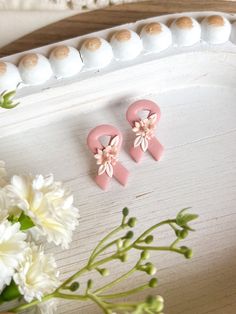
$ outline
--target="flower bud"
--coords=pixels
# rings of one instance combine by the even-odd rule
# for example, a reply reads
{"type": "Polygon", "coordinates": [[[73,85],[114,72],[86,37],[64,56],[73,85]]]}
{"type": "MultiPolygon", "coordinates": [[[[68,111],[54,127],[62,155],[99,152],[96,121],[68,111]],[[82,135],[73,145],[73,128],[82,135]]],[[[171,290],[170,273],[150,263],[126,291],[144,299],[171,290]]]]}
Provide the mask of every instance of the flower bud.
{"type": "Polygon", "coordinates": [[[89,279],[87,283],[87,289],[92,289],[93,285],[93,280],[89,279]]]}
{"type": "Polygon", "coordinates": [[[126,206],[125,209],[124,207],[122,213],[124,217],[128,216],[129,214],[129,210],[126,206]]]}
{"type": "Polygon", "coordinates": [[[125,238],[129,239],[133,238],[134,234],[134,232],[130,230],[130,231],[127,232],[125,236],[125,238]]]}
{"type": "Polygon", "coordinates": [[[185,239],[188,235],[188,230],[184,229],[180,231],[180,235],[179,236],[181,239],[185,239]]]}
{"type": "Polygon", "coordinates": [[[150,265],[147,269],[147,271],[146,269],[147,274],[152,276],[156,274],[157,270],[157,269],[154,265],[150,265]]]}
{"type": "Polygon", "coordinates": [[[154,239],[153,235],[149,235],[145,238],[144,242],[147,244],[151,244],[152,243],[154,239]]]}
{"type": "Polygon", "coordinates": [[[127,223],[129,227],[133,228],[133,226],[134,228],[137,222],[137,219],[135,217],[131,217],[128,221],[128,223],[127,223]]]}
{"type": "Polygon", "coordinates": [[[154,288],[157,287],[158,282],[157,278],[152,278],[149,282],[149,286],[150,288],[154,288]]]}
{"type": "Polygon", "coordinates": [[[127,248],[130,244],[131,243],[129,239],[125,239],[127,240],[124,240],[123,245],[124,248],[127,248]]]}
{"type": "Polygon", "coordinates": [[[78,282],[74,282],[70,285],[70,289],[69,287],[70,291],[74,292],[79,289],[80,285],[78,282]]]}
{"type": "Polygon", "coordinates": [[[123,247],[123,241],[120,239],[118,239],[116,243],[116,244],[119,250],[120,249],[123,247]]]}
{"type": "Polygon", "coordinates": [[[120,262],[126,262],[128,259],[128,255],[129,254],[125,253],[123,254],[118,258],[122,261],[120,262]]]}
{"type": "Polygon", "coordinates": [[[193,255],[193,251],[190,249],[186,250],[186,252],[184,254],[185,258],[190,259],[191,259],[193,255]]]}
{"type": "Polygon", "coordinates": [[[103,269],[99,269],[101,270],[99,271],[102,276],[104,276],[104,277],[109,275],[110,273],[108,269],[104,268],[103,269]]]}
{"type": "Polygon", "coordinates": [[[150,258],[150,253],[146,250],[144,251],[142,251],[141,254],[141,258],[142,260],[146,260],[150,258]]]}

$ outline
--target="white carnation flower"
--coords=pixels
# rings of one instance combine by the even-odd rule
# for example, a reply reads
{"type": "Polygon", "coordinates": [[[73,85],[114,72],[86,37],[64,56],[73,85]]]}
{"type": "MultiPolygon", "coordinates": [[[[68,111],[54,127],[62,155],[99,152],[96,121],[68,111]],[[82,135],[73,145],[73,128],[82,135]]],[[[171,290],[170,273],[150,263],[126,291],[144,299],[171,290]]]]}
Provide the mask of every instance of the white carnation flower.
{"type": "Polygon", "coordinates": [[[25,241],[26,236],[24,232],[20,231],[20,223],[11,224],[8,220],[3,220],[5,221],[0,222],[0,293],[6,284],[8,285],[10,282],[13,274],[24,254],[24,251],[27,245],[25,241]]]}
{"type": "Polygon", "coordinates": [[[24,258],[19,264],[16,272],[13,277],[14,280],[17,285],[20,292],[28,303],[35,299],[41,300],[43,296],[52,292],[58,287],[60,283],[58,278],[59,274],[55,261],[52,255],[45,255],[42,247],[31,243],[29,248],[27,248],[24,258]]]}
{"type": "MultiPolygon", "coordinates": [[[[79,216],[78,209],[73,206],[73,197],[69,191],[64,188],[62,182],[54,182],[53,174],[46,177],[39,175],[35,177],[29,176],[13,176],[11,182],[12,183],[5,188],[13,208],[18,208],[25,212],[25,214],[29,216],[35,225],[31,233],[46,236],[48,242],[53,242],[57,245],[62,245],[63,248],[67,248],[72,239],[72,233],[78,224],[78,220],[79,216]]],[[[15,214],[19,214],[17,211],[15,214]]]]}

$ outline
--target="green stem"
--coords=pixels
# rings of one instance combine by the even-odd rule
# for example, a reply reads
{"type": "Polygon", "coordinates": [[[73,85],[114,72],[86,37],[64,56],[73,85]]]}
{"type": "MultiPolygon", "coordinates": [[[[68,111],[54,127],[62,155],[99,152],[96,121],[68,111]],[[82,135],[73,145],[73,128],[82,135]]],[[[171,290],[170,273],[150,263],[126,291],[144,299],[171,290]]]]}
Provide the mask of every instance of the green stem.
{"type": "Polygon", "coordinates": [[[9,313],[17,313],[32,307],[39,304],[43,302],[45,302],[55,297],[54,293],[52,294],[50,294],[44,297],[43,297],[41,301],[37,300],[35,300],[29,303],[20,305],[14,308],[8,310],[9,313]]]}
{"type": "Polygon", "coordinates": [[[110,312],[106,307],[105,303],[102,302],[99,297],[96,296],[92,294],[89,294],[88,297],[93,301],[102,309],[105,314],[110,314],[110,312]]]}
{"type": "Polygon", "coordinates": [[[131,269],[126,273],[116,279],[104,286],[98,289],[93,293],[96,294],[96,295],[112,287],[117,284],[123,280],[127,278],[137,270],[137,266],[139,265],[140,261],[140,259],[137,264],[131,269]]]}
{"type": "Polygon", "coordinates": [[[98,256],[103,252],[109,248],[110,247],[116,244],[116,243],[118,239],[115,240],[109,243],[102,248],[94,254],[91,262],[93,262],[96,258],[98,256]]]}
{"type": "Polygon", "coordinates": [[[85,266],[77,272],[70,277],[62,284],[56,289],[56,293],[57,292],[61,289],[67,289],[67,285],[69,284],[77,278],[83,274],[89,271],[88,265],[85,266]]]}
{"type": "Polygon", "coordinates": [[[121,225],[113,230],[104,237],[98,244],[93,251],[89,259],[88,264],[89,265],[93,262],[95,253],[96,253],[101,246],[111,237],[115,235],[117,233],[124,229],[126,226],[127,228],[127,224],[121,224],[121,225]]]}
{"type": "Polygon", "coordinates": [[[135,244],[140,241],[144,238],[150,233],[157,228],[163,225],[167,224],[171,225],[170,224],[176,223],[176,219],[168,219],[170,220],[166,220],[156,224],[151,227],[144,232],[135,240],[134,244],[135,244]]]}
{"type": "Polygon", "coordinates": [[[160,251],[168,251],[178,253],[184,255],[184,252],[180,249],[169,246],[170,247],[164,246],[157,247],[155,246],[148,246],[134,245],[134,249],[135,248],[139,250],[143,250],[160,251]]]}
{"type": "Polygon", "coordinates": [[[174,248],[176,245],[180,240],[180,238],[178,238],[174,241],[173,242],[170,246],[172,248],[174,248]]]}
{"type": "Polygon", "coordinates": [[[134,294],[138,292],[140,292],[148,288],[149,288],[149,284],[144,284],[146,285],[143,285],[133,289],[125,291],[126,292],[117,293],[105,295],[101,295],[99,296],[103,299],[107,299],[120,298],[125,297],[129,295],[134,294]]]}

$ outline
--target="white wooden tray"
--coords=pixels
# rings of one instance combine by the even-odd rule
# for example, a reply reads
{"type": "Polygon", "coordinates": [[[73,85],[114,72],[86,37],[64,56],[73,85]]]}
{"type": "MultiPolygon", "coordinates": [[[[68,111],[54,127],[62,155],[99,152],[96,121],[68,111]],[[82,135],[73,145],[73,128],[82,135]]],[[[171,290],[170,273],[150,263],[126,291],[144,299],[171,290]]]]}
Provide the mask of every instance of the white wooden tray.
{"type": "MultiPolygon", "coordinates": [[[[194,258],[190,261],[171,253],[152,254],[158,268],[159,285],[155,292],[164,296],[166,300],[165,314],[236,314],[236,127],[236,46],[229,42],[222,45],[209,45],[201,43],[185,48],[172,47],[160,54],[142,54],[134,60],[126,63],[114,63],[99,72],[87,71],[72,79],[57,81],[53,79],[43,86],[22,88],[17,94],[22,105],[13,110],[0,112],[0,158],[6,161],[11,174],[18,173],[54,173],[56,178],[64,181],[74,192],[81,216],[80,225],[76,233],[70,250],[62,252],[48,247],[49,251],[54,251],[63,277],[73,272],[84,263],[90,251],[102,235],[116,225],[123,207],[128,206],[133,214],[139,218],[138,232],[160,219],[174,216],[183,207],[191,206],[200,217],[195,226],[197,230],[185,243],[194,248],[194,258]],[[93,180],[97,170],[93,157],[86,145],[86,138],[90,129],[102,123],[113,124],[122,130],[124,135],[124,149],[119,160],[132,172],[127,188],[123,188],[113,180],[109,191],[105,193],[96,186],[93,180]],[[128,150],[133,140],[133,135],[124,115],[130,102],[140,98],[148,98],[157,102],[161,108],[162,116],[158,129],[158,138],[165,148],[165,153],[161,162],[156,162],[147,154],[140,165],[135,164],[128,155],[128,150]]],[[[62,303],[58,313],[100,313],[94,305],[71,303],[62,303]]],[[[167,22],[181,14],[150,19],[124,26],[135,30],[145,23],[151,21],[167,22]]],[[[125,264],[117,264],[111,275],[121,274],[125,264]]],[[[16,63],[21,54],[17,54],[3,59],[16,63]]],[[[212,12],[186,14],[198,18],[212,14],[212,12]]],[[[48,53],[53,45],[34,50],[41,53],[48,53]]],[[[63,42],[72,45],[78,44],[83,37],[63,42]]],[[[160,236],[160,241],[164,241],[169,234],[165,229],[160,236]]],[[[135,283],[142,283],[143,273],[135,276],[135,283]]],[[[94,33],[106,38],[111,30],[94,33]]],[[[230,20],[235,20],[234,16],[224,14],[230,20]]]]}

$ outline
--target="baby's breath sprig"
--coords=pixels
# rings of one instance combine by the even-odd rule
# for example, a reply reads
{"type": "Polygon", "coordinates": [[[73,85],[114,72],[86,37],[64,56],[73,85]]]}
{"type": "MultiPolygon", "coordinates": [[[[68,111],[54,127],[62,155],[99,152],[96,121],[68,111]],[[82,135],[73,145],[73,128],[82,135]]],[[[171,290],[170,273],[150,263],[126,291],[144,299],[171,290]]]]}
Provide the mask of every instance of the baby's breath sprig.
{"type": "Polygon", "coordinates": [[[5,91],[0,94],[0,108],[7,109],[12,109],[19,105],[19,102],[15,102],[14,99],[16,92],[17,91],[5,91]]]}
{"type": "MultiPolygon", "coordinates": [[[[85,266],[83,267],[65,281],[52,293],[43,297],[41,303],[54,298],[82,301],[92,301],[106,314],[118,313],[147,314],[161,314],[164,307],[164,299],[160,296],[148,296],[145,301],[131,302],[115,301],[144,290],[157,287],[158,281],[155,277],[149,277],[146,283],[128,290],[117,292],[111,292],[111,288],[128,279],[136,272],[143,272],[150,276],[154,276],[158,270],[150,258],[151,256],[150,251],[167,251],[180,254],[188,259],[192,257],[192,250],[185,246],[179,246],[179,242],[186,238],[193,229],[188,224],[199,216],[187,212],[188,208],[181,210],[175,218],[162,221],[152,226],[136,238],[133,230],[138,220],[134,217],[129,217],[129,212],[128,208],[123,208],[121,223],[102,239],[94,249],[91,254],[85,266]],[[81,276],[95,270],[102,276],[109,276],[110,270],[110,262],[115,261],[126,262],[129,254],[133,251],[139,251],[137,262],[126,272],[108,283],[96,288],[96,282],[90,278],[87,282],[86,288],[81,293],[77,293],[82,289],[79,281],[81,276]],[[155,238],[154,232],[163,226],[169,226],[174,232],[175,240],[165,246],[153,245],[155,238]],[[103,253],[113,252],[107,256],[103,258],[103,253]]],[[[30,303],[22,304],[9,310],[8,312],[19,313],[40,303],[40,301],[35,300],[30,303]]]]}

